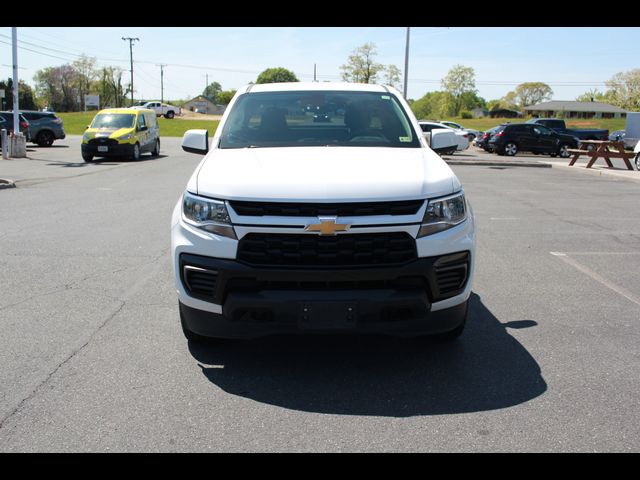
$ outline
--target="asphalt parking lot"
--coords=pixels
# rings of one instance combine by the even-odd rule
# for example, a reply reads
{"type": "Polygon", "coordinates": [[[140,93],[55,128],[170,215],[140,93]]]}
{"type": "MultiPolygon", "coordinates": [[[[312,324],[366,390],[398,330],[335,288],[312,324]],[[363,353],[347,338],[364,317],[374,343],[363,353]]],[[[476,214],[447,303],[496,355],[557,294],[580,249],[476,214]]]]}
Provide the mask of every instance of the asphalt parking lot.
{"type": "MultiPolygon", "coordinates": [[[[29,146],[28,159],[0,160],[0,177],[13,179],[17,187],[0,191],[0,451],[581,451],[638,451],[640,447],[639,345],[640,341],[640,245],[639,172],[620,172],[617,176],[573,169],[451,163],[473,205],[478,225],[477,263],[468,328],[458,342],[444,345],[433,341],[359,337],[287,337],[197,346],[187,344],[180,329],[169,254],[169,225],[172,208],[201,157],[180,151],[180,139],[164,138],[160,158],[135,162],[112,160],[85,165],[80,156],[79,137],[70,137],[48,149],[29,146]]],[[[471,150],[454,156],[452,160],[500,159],[471,150]]],[[[517,156],[517,161],[536,163],[550,158],[517,156]]]]}

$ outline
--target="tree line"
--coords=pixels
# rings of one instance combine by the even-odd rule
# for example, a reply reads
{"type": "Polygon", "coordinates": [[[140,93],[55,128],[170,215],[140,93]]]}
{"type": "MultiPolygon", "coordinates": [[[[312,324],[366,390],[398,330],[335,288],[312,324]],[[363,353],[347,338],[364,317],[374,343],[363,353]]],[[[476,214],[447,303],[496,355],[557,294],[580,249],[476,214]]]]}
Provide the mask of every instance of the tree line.
{"type": "MultiPolygon", "coordinates": [[[[19,82],[19,106],[24,109],[38,109],[44,107],[63,112],[84,110],[85,94],[99,94],[101,106],[118,107],[127,106],[131,87],[122,80],[126,71],[119,67],[108,66],[96,67],[96,58],[83,55],[78,60],[63,65],[41,69],[34,75],[35,89],[22,81],[19,82]]],[[[521,84],[501,98],[488,101],[478,95],[475,82],[475,72],[473,68],[455,64],[442,80],[440,90],[429,92],[417,100],[407,99],[417,118],[471,117],[471,111],[477,108],[489,110],[506,109],[523,112],[523,108],[552,98],[553,92],[550,86],[542,82],[527,82],[521,84]]],[[[400,90],[402,75],[400,69],[394,65],[384,65],[376,61],[377,51],[375,44],[366,43],[351,52],[346,61],[340,68],[342,81],[361,83],[384,83],[400,90]]],[[[577,101],[601,101],[631,111],[640,111],[640,68],[626,72],[617,73],[606,83],[607,91],[591,90],[578,97],[577,101]]],[[[260,73],[254,83],[293,82],[300,81],[293,72],[283,67],[268,68],[260,73]]],[[[219,82],[213,81],[201,93],[216,104],[227,105],[235,93],[235,89],[223,90],[219,82]]],[[[6,90],[2,108],[9,109],[13,108],[12,80],[0,81],[0,89],[6,90]]]]}

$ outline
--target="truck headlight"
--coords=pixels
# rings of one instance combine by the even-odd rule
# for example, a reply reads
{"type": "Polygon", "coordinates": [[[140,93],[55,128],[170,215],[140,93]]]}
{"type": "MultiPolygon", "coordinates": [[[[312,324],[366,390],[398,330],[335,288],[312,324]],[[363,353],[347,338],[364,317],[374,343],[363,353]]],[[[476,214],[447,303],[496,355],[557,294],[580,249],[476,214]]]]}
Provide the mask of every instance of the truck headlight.
{"type": "Polygon", "coordinates": [[[182,215],[185,222],[202,230],[219,235],[235,239],[237,238],[230,219],[225,203],[222,201],[210,199],[198,196],[185,191],[182,204],[182,215]]]}
{"type": "Polygon", "coordinates": [[[467,211],[465,198],[463,191],[451,196],[432,200],[429,200],[425,214],[418,234],[418,238],[449,229],[463,222],[467,217],[467,211]]]}
{"type": "Polygon", "coordinates": [[[118,142],[119,141],[125,141],[131,139],[132,135],[132,133],[130,133],[117,137],[118,142]]]}

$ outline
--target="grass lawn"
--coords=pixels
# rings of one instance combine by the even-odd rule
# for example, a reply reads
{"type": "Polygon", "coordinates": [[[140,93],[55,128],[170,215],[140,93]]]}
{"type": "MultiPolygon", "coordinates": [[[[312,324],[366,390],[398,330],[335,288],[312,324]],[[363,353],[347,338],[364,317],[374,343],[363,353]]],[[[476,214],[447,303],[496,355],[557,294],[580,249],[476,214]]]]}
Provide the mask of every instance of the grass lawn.
{"type": "MultiPolygon", "coordinates": [[[[213,136],[219,122],[206,120],[188,120],[176,118],[169,120],[161,116],[158,120],[161,137],[182,137],[185,131],[192,129],[205,129],[209,130],[209,135],[213,136]]],[[[63,120],[63,125],[66,133],[70,135],[82,135],[86,128],[91,122],[95,115],[95,112],[75,112],[71,113],[60,113],[56,114],[63,120]]]]}
{"type": "MultiPolygon", "coordinates": [[[[182,137],[185,131],[191,129],[209,129],[209,135],[213,136],[219,122],[207,120],[191,120],[176,118],[170,120],[160,117],[158,119],[161,137],[182,137]]],[[[66,133],[73,135],[81,135],[94,116],[96,112],[75,112],[73,113],[59,113],[58,116],[63,120],[66,133]]],[[[566,121],[568,128],[587,128],[607,129],[611,132],[617,130],[625,129],[626,119],[576,119],[566,121]]],[[[443,119],[460,124],[465,127],[484,131],[506,122],[516,123],[525,121],[526,119],[491,118],[466,119],[456,117],[443,119]]]]}

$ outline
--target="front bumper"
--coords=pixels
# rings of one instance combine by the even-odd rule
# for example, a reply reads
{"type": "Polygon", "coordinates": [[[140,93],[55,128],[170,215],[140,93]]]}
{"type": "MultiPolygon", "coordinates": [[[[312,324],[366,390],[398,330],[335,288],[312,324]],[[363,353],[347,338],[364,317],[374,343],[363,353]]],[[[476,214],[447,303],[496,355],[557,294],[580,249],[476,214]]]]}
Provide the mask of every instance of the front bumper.
{"type": "Polygon", "coordinates": [[[88,154],[93,156],[102,157],[114,156],[123,157],[127,157],[133,154],[134,145],[130,144],[120,144],[98,145],[91,145],[82,143],[81,146],[81,150],[83,154],[88,154]],[[105,151],[99,151],[99,147],[105,147],[109,150],[105,151]]]}
{"type": "Polygon", "coordinates": [[[193,299],[222,306],[221,312],[211,312],[181,304],[181,315],[186,327],[197,334],[216,337],[249,338],[275,334],[318,333],[370,333],[406,336],[438,333],[452,330],[464,321],[468,286],[471,270],[471,252],[466,251],[445,255],[418,259],[401,266],[383,267],[323,269],[255,268],[236,261],[182,253],[179,258],[181,290],[193,299]],[[437,312],[432,310],[433,302],[454,300],[454,305],[437,312]]]}

